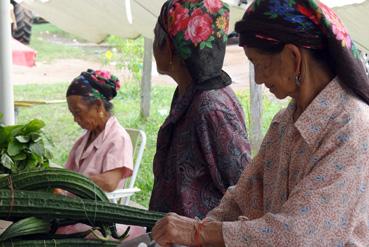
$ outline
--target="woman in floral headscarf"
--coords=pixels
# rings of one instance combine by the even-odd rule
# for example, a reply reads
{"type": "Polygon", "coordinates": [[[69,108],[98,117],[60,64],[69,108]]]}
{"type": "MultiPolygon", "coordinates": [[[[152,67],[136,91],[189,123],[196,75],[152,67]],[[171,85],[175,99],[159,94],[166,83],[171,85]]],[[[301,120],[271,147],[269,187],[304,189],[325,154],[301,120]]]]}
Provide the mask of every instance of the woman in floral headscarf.
{"type": "Polygon", "coordinates": [[[162,246],[168,246],[175,243],[192,246],[354,246],[369,246],[369,114],[369,82],[355,46],[343,25],[333,11],[318,1],[310,0],[256,0],[247,10],[242,20],[236,24],[236,31],[240,33],[240,43],[249,59],[255,65],[255,79],[258,84],[263,84],[278,98],[293,97],[290,105],[275,116],[258,154],[241,176],[237,185],[228,189],[219,206],[210,212],[204,220],[195,220],[171,213],[157,223],[153,230],[153,238],[162,246]]]}
{"type": "Polygon", "coordinates": [[[155,155],[153,167],[155,179],[149,209],[164,212],[175,212],[184,216],[204,218],[205,214],[218,205],[227,188],[236,184],[243,169],[248,163],[250,158],[250,147],[247,137],[243,111],[234,93],[230,87],[231,79],[222,69],[226,47],[229,11],[227,6],[219,0],[168,0],[164,4],[155,29],[154,54],[159,72],[170,76],[177,82],[178,86],[173,98],[170,113],[158,132],[157,150],[155,155]]]}

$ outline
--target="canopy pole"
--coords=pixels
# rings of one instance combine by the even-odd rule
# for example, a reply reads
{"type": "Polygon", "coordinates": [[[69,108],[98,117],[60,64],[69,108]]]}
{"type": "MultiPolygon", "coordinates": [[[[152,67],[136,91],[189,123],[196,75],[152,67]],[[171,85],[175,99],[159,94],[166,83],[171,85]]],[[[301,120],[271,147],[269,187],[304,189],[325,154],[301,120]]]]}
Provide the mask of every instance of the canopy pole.
{"type": "Polygon", "coordinates": [[[12,58],[11,51],[11,34],[10,11],[10,1],[1,0],[0,3],[0,113],[2,113],[3,117],[0,121],[6,125],[13,125],[15,122],[14,106],[14,102],[13,89],[11,81],[12,58]]]}
{"type": "Polygon", "coordinates": [[[254,75],[255,73],[253,64],[249,62],[249,70],[250,92],[250,103],[251,113],[250,120],[251,124],[250,137],[252,151],[253,155],[257,153],[260,147],[262,140],[262,112],[263,108],[262,103],[262,87],[256,84],[254,75]]]}
{"type": "Polygon", "coordinates": [[[141,116],[145,118],[149,117],[150,113],[151,91],[151,82],[152,60],[152,48],[153,44],[152,40],[148,38],[144,38],[144,51],[143,72],[141,83],[141,116]]]}

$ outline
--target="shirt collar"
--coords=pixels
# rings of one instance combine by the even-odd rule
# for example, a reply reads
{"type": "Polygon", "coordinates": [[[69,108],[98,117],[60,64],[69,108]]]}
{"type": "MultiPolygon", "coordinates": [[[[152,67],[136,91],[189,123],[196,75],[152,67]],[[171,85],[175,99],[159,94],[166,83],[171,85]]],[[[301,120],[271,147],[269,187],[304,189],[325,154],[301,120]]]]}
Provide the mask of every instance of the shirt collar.
{"type": "MultiPolygon", "coordinates": [[[[330,121],[336,117],[338,113],[342,110],[343,102],[347,100],[348,93],[343,89],[339,82],[337,78],[334,78],[315,98],[300,116],[294,124],[307,144],[312,148],[319,144],[324,136],[323,132],[330,121]]],[[[291,104],[291,108],[295,108],[293,101],[291,104]]],[[[292,119],[293,110],[292,113],[289,117],[292,119]]]]}
{"type": "Polygon", "coordinates": [[[106,138],[108,131],[105,131],[111,129],[117,120],[116,119],[114,116],[111,116],[108,120],[106,124],[104,129],[89,146],[89,147],[86,148],[84,152],[82,151],[86,144],[90,134],[90,131],[89,131],[85,134],[84,139],[80,148],[79,152],[81,155],[80,154],[80,159],[84,159],[88,157],[95,148],[96,150],[100,148],[106,138]]]}
{"type": "Polygon", "coordinates": [[[111,116],[106,123],[104,130],[100,133],[94,141],[93,144],[96,149],[99,149],[100,147],[103,143],[106,138],[108,131],[105,131],[111,129],[116,121],[117,121],[116,118],[117,117],[111,116]]]}

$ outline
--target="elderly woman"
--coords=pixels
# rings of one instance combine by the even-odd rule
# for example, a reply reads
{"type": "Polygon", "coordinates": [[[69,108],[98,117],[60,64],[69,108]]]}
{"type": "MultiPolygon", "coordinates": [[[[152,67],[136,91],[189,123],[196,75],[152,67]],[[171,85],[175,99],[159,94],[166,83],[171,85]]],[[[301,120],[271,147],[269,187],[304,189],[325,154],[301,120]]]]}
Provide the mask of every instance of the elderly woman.
{"type": "MultiPolygon", "coordinates": [[[[69,109],[78,125],[87,131],[75,142],[64,168],[75,171],[88,177],[98,185],[106,192],[111,192],[118,188],[123,188],[124,179],[132,175],[133,165],[133,151],[130,137],[126,131],[112,114],[113,105],[110,101],[116,96],[120,86],[118,78],[105,71],[99,71],[87,70],[74,79],[69,86],[66,94],[69,109]]],[[[92,227],[82,224],[77,224],[59,228],[57,233],[66,234],[85,231],[92,227]]],[[[146,231],[141,227],[131,227],[130,236],[140,235],[146,231]]],[[[118,225],[118,232],[123,233],[127,226],[122,225],[118,225]]],[[[63,191],[57,190],[56,193],[65,194],[63,191]]]]}
{"type": "Polygon", "coordinates": [[[206,213],[218,205],[228,187],[236,184],[243,169],[248,163],[250,159],[250,147],[247,137],[243,111],[234,93],[230,87],[231,79],[222,69],[226,47],[229,10],[221,1],[184,1],[170,0],[164,3],[155,30],[154,53],[159,73],[171,76],[178,84],[172,101],[170,113],[158,133],[157,147],[153,167],[155,179],[149,209],[164,212],[174,212],[186,216],[203,218],[206,213]]]}
{"type": "Polygon", "coordinates": [[[131,141],[128,134],[111,112],[113,106],[110,100],[115,97],[120,86],[119,81],[116,77],[105,71],[98,71],[88,70],[73,80],[68,89],[66,94],[69,109],[78,125],[87,131],[75,142],[69,155],[65,168],[78,172],[90,178],[105,191],[110,192],[123,187],[124,178],[131,176],[133,168],[133,151],[131,141]]]}
{"type": "Polygon", "coordinates": [[[246,55],[255,67],[255,79],[258,84],[263,84],[278,98],[293,97],[290,105],[275,116],[258,154],[244,171],[237,185],[228,189],[219,206],[210,212],[204,220],[195,220],[171,213],[157,223],[153,230],[153,237],[161,246],[168,246],[174,243],[195,246],[369,246],[369,152],[369,82],[355,47],[342,23],[332,10],[321,3],[311,0],[256,0],[247,10],[242,20],[236,24],[236,31],[240,33],[240,46],[244,47],[246,55]]]}

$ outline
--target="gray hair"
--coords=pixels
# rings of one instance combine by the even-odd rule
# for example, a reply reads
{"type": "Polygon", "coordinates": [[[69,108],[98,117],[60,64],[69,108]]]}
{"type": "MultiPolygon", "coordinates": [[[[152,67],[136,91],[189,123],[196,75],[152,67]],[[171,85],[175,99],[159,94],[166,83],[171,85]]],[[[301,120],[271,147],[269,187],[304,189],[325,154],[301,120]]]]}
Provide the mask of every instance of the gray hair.
{"type": "MultiPolygon", "coordinates": [[[[97,100],[99,100],[95,98],[97,97],[91,96],[83,96],[83,101],[87,103],[89,106],[94,105],[95,105],[97,100]]],[[[101,99],[101,100],[103,103],[104,107],[107,112],[111,114],[112,113],[113,105],[111,102],[105,99],[101,99]]]]}

